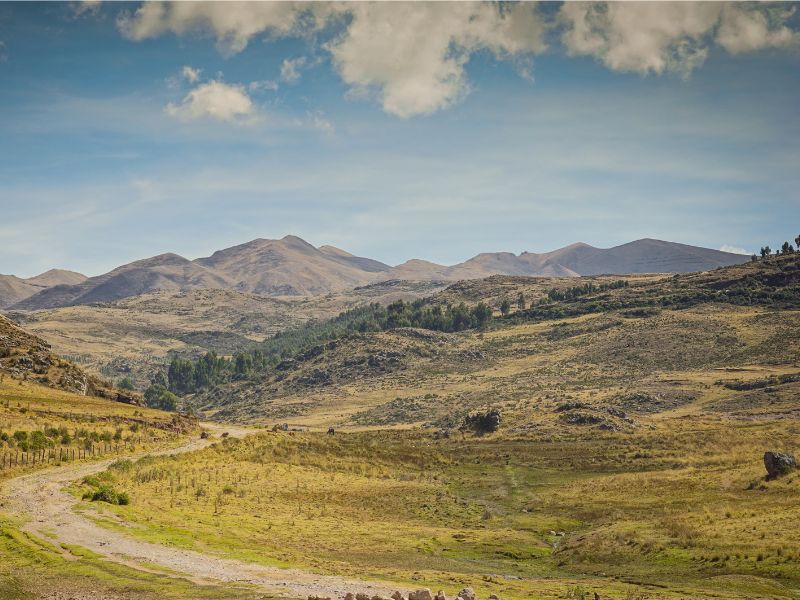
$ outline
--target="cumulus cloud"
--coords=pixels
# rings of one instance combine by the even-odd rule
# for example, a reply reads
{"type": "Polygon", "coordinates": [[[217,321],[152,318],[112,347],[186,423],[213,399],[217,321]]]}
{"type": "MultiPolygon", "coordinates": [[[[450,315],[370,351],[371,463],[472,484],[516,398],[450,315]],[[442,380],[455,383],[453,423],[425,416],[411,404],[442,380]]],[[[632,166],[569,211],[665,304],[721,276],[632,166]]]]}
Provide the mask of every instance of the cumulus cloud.
{"type": "Polygon", "coordinates": [[[182,69],[182,76],[191,83],[195,83],[199,81],[202,70],[200,69],[193,68],[190,66],[184,66],[182,69]]]}
{"type": "MultiPolygon", "coordinates": [[[[276,37],[302,35],[317,31],[334,17],[349,17],[341,33],[327,45],[338,70],[355,95],[376,92],[387,112],[401,116],[429,113],[449,105],[469,90],[463,69],[471,54],[480,50],[488,50],[500,58],[516,57],[544,50],[545,25],[532,4],[499,5],[492,3],[356,3],[350,4],[246,3],[150,2],[119,18],[119,30],[131,40],[141,40],[172,32],[180,36],[195,31],[212,33],[221,51],[229,55],[243,50],[254,36],[263,33],[276,37]]],[[[305,58],[284,60],[281,76],[286,81],[296,81],[305,58]]]]}
{"type": "Polygon", "coordinates": [[[252,101],[245,90],[244,86],[227,84],[220,81],[211,81],[197,86],[188,93],[179,104],[170,103],[165,107],[166,114],[184,121],[192,121],[202,119],[209,119],[226,122],[244,122],[249,117],[254,116],[255,108],[252,101]]]}
{"type": "Polygon", "coordinates": [[[306,64],[307,60],[304,56],[292,59],[284,59],[281,65],[280,74],[281,79],[286,82],[295,82],[299,80],[301,76],[299,71],[306,64]]]}
{"type": "Polygon", "coordinates": [[[721,22],[716,37],[716,41],[731,54],[736,54],[771,47],[785,47],[798,42],[798,35],[785,24],[794,12],[795,8],[787,9],[775,7],[765,9],[756,5],[726,5],[722,12],[721,22]]]}
{"type": "Polygon", "coordinates": [[[242,51],[254,36],[265,32],[280,37],[298,33],[305,20],[312,19],[314,13],[293,2],[188,2],[145,2],[135,12],[122,14],[118,20],[118,27],[124,36],[135,41],[151,38],[170,32],[181,35],[196,31],[207,31],[215,36],[218,48],[225,54],[232,54],[242,51]]]}
{"type": "Polygon", "coordinates": [[[731,53],[759,50],[767,47],[788,45],[796,35],[785,24],[792,12],[762,4],[690,2],[649,2],[589,3],[563,3],[558,16],[565,27],[562,40],[569,54],[594,56],[612,70],[659,74],[669,70],[686,75],[701,65],[707,57],[709,44],[715,42],[731,53]]]}
{"type": "Polygon", "coordinates": [[[720,251],[732,253],[736,254],[747,255],[752,254],[743,248],[731,245],[725,244],[719,248],[720,251]]]}
{"type": "Polygon", "coordinates": [[[464,68],[473,52],[487,50],[502,58],[545,50],[544,25],[533,5],[523,3],[508,6],[480,3],[358,3],[348,6],[352,14],[350,25],[339,37],[327,45],[339,73],[355,94],[377,93],[386,112],[402,117],[431,113],[456,101],[469,90],[464,68]]]}
{"type": "MultiPolygon", "coordinates": [[[[334,67],[348,87],[350,97],[377,97],[385,112],[402,117],[432,113],[455,103],[471,90],[465,67],[474,53],[485,50],[501,60],[511,59],[523,76],[530,77],[531,58],[546,49],[545,36],[555,27],[569,55],[593,56],[612,70],[652,74],[671,72],[686,76],[703,64],[713,43],[732,54],[798,43],[798,34],[788,26],[795,7],[762,3],[688,2],[566,2],[559,8],[556,19],[545,19],[532,3],[460,2],[456,3],[419,2],[307,3],[279,2],[145,2],[135,12],[127,11],[117,20],[121,33],[131,40],[143,40],[171,32],[177,35],[210,34],[225,55],[241,52],[256,35],[274,38],[318,35],[328,24],[337,23],[336,36],[320,46],[331,54],[334,67]]],[[[285,59],[281,68],[281,80],[297,81],[306,58],[285,59]]]]}

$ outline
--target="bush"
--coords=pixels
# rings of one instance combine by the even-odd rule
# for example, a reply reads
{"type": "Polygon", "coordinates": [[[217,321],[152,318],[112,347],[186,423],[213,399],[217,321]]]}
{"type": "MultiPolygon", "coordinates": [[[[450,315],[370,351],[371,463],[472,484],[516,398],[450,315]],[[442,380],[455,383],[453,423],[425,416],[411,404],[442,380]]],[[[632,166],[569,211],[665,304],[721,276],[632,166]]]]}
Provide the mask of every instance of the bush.
{"type": "Polygon", "coordinates": [[[483,413],[475,413],[465,416],[463,428],[468,429],[480,434],[495,432],[499,427],[501,419],[501,412],[495,408],[483,413]]]}
{"type": "Polygon", "coordinates": [[[130,504],[130,498],[127,492],[118,492],[108,485],[101,484],[96,490],[90,491],[83,495],[83,499],[88,499],[93,502],[104,502],[115,505],[126,505],[130,504]]]}

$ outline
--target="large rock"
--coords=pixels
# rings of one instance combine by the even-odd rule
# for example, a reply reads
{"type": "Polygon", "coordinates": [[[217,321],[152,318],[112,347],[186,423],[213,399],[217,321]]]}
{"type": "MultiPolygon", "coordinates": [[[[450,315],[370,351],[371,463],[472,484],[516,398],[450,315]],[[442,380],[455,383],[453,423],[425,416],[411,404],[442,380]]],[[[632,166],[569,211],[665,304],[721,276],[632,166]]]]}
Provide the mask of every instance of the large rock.
{"type": "Polygon", "coordinates": [[[431,590],[427,588],[417,589],[414,593],[415,600],[433,600],[433,596],[431,590]]]}
{"type": "Polygon", "coordinates": [[[474,591],[471,587],[468,587],[463,589],[458,593],[457,598],[464,600],[476,600],[476,595],[474,591]]]}
{"type": "Polygon", "coordinates": [[[797,461],[793,455],[777,452],[768,451],[764,455],[764,462],[768,475],[768,479],[773,479],[789,473],[797,467],[797,461]]]}

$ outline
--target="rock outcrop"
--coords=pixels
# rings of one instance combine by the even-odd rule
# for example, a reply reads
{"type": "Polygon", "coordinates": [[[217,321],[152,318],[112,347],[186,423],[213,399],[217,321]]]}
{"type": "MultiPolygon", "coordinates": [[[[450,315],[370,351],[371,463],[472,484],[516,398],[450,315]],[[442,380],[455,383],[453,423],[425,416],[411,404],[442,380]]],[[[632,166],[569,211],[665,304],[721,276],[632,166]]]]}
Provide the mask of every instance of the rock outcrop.
{"type": "Polygon", "coordinates": [[[797,463],[796,458],[792,455],[784,453],[768,451],[764,455],[764,464],[768,474],[768,479],[773,479],[787,474],[797,468],[797,463]]]}

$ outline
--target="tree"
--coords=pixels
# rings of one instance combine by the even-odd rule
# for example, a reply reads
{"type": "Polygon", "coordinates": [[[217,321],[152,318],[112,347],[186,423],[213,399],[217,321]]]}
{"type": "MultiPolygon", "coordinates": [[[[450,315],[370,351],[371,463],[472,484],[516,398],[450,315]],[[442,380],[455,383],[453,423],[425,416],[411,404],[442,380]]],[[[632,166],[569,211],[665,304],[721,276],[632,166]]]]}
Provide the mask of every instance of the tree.
{"type": "Polygon", "coordinates": [[[772,252],[770,247],[769,246],[765,246],[760,249],[760,254],[762,258],[766,258],[766,257],[770,256],[771,252],[772,252]]]}
{"type": "Polygon", "coordinates": [[[195,387],[194,374],[194,366],[192,362],[186,359],[176,358],[171,363],[168,370],[169,389],[176,394],[183,395],[193,391],[195,387]]]}
{"type": "Polygon", "coordinates": [[[491,319],[492,315],[492,310],[485,302],[480,302],[473,308],[472,312],[478,327],[482,327],[491,319]]]}
{"type": "Polygon", "coordinates": [[[131,390],[135,390],[134,384],[130,378],[126,376],[122,378],[119,382],[117,386],[119,389],[133,391],[131,390]]]}
{"type": "Polygon", "coordinates": [[[525,297],[523,292],[520,292],[517,299],[517,305],[519,310],[525,310],[526,304],[526,302],[525,297]]]}
{"type": "Polygon", "coordinates": [[[168,382],[166,377],[163,371],[157,371],[151,380],[151,384],[155,385],[159,385],[165,388],[169,387],[168,386],[168,382]]]}
{"type": "Polygon", "coordinates": [[[782,246],[781,251],[782,254],[790,254],[794,252],[794,248],[793,247],[788,241],[785,241],[782,246]]]}
{"type": "Polygon", "coordinates": [[[167,411],[176,411],[178,403],[178,397],[164,387],[159,385],[153,384],[145,391],[144,398],[148,407],[155,408],[167,411]]]}
{"type": "Polygon", "coordinates": [[[501,303],[499,308],[502,315],[505,316],[509,314],[511,306],[510,303],[507,298],[504,298],[501,303]]]}
{"type": "Polygon", "coordinates": [[[800,235],[798,235],[795,239],[795,245],[800,251],[800,235]]]}
{"type": "Polygon", "coordinates": [[[752,262],[756,262],[758,260],[758,256],[754,253],[753,255],[752,253],[751,260],[752,262]]]}

